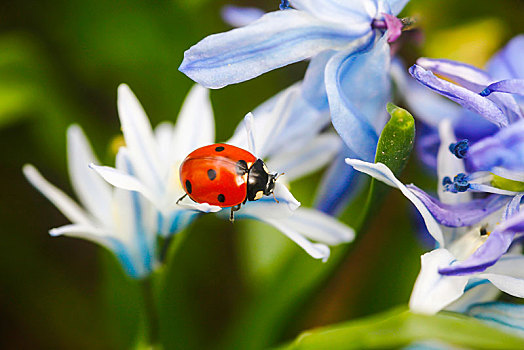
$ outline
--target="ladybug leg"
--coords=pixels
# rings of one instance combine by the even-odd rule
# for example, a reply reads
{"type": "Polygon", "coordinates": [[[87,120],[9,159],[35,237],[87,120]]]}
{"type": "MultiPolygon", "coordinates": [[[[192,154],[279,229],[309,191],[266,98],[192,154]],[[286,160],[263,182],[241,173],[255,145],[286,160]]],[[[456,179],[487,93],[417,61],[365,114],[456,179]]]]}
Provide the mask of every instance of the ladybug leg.
{"type": "Polygon", "coordinates": [[[230,218],[230,222],[234,222],[234,212],[239,210],[241,206],[241,204],[238,204],[238,205],[231,207],[230,218]]]}
{"type": "Polygon", "coordinates": [[[187,193],[185,194],[177,200],[176,204],[180,204],[178,203],[183,200],[187,195],[187,193]]]}

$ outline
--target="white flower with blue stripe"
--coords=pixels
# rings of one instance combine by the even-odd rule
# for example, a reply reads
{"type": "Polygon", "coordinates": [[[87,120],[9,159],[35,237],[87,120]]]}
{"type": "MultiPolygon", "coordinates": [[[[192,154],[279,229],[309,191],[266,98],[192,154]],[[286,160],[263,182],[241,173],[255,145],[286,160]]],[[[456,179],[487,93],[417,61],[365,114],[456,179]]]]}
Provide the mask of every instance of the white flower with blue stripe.
{"type": "MultiPolygon", "coordinates": [[[[353,240],[353,230],[340,223],[330,216],[315,210],[299,208],[300,204],[283,183],[312,172],[328,163],[340,149],[341,143],[337,135],[330,133],[318,133],[325,123],[326,116],[302,100],[300,83],[289,88],[254,110],[255,116],[248,114],[228,143],[247,149],[259,158],[265,158],[268,168],[287,173],[275,184],[275,194],[279,202],[269,198],[247,203],[235,216],[239,218],[246,217],[257,219],[273,225],[295,242],[314,258],[325,260],[329,257],[329,246],[353,240]]],[[[222,208],[204,203],[176,203],[184,194],[179,177],[179,165],[191,151],[202,146],[214,143],[214,120],[207,89],[197,85],[189,93],[175,125],[165,122],[153,130],[145,113],[137,99],[126,85],[120,85],[118,92],[119,115],[130,160],[136,172],[132,174],[110,167],[91,164],[91,168],[115,187],[138,192],[150,201],[158,211],[159,233],[164,236],[174,234],[189,224],[194,217],[203,212],[219,212],[222,208]]]]}
{"type": "MultiPolygon", "coordinates": [[[[25,165],[23,171],[28,180],[46,197],[70,220],[71,224],[51,229],[50,233],[53,237],[62,235],[86,239],[97,243],[113,252],[128,275],[135,278],[145,277],[158,265],[156,245],[157,233],[156,211],[150,203],[137,192],[113,188],[104,181],[95,173],[89,169],[88,164],[97,160],[86,137],[79,126],[73,125],[68,130],[67,134],[69,175],[80,205],[63,192],[44,179],[38,171],[31,165],[25,165]]],[[[116,168],[123,173],[134,174],[127,149],[121,149],[116,160],[116,168]]]]}

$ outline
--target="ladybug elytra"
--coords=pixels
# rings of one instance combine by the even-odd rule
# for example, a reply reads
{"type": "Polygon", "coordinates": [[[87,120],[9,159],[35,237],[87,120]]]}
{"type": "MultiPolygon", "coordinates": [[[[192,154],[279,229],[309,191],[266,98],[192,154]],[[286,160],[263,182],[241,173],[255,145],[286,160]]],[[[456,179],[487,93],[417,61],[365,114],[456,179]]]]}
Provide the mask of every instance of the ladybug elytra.
{"type": "Polygon", "coordinates": [[[180,167],[180,179],[186,194],[179,199],[177,203],[187,196],[197,203],[205,203],[221,207],[231,207],[230,220],[234,221],[234,212],[240,209],[241,205],[248,201],[255,201],[263,197],[272,194],[278,174],[270,174],[264,162],[242,148],[226,144],[219,143],[206,146],[196,149],[185,158],[180,167]]]}

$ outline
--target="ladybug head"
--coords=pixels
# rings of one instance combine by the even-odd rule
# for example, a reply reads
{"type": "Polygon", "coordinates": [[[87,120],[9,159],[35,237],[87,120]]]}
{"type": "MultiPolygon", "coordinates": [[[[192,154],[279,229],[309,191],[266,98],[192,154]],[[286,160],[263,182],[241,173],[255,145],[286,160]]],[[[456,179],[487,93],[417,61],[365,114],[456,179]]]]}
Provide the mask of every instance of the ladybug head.
{"type": "Polygon", "coordinates": [[[257,159],[250,168],[248,173],[247,194],[247,200],[251,201],[255,201],[261,198],[265,195],[269,195],[273,194],[276,179],[278,178],[278,174],[270,174],[265,163],[261,159],[257,159]]]}

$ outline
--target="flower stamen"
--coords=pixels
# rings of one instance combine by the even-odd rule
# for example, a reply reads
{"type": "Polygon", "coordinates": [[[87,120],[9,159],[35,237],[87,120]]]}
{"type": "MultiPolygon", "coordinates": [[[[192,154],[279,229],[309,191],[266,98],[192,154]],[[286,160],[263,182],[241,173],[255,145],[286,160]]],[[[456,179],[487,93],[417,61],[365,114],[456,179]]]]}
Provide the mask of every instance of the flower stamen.
{"type": "Polygon", "coordinates": [[[450,152],[454,154],[457,158],[462,159],[466,157],[469,146],[469,142],[468,139],[464,139],[453,144],[452,142],[449,146],[449,148],[450,152]]]}
{"type": "Polygon", "coordinates": [[[442,183],[444,187],[444,190],[450,192],[455,193],[464,192],[468,190],[471,186],[468,181],[468,177],[467,175],[463,173],[458,173],[451,181],[450,177],[444,177],[442,183]]]}

